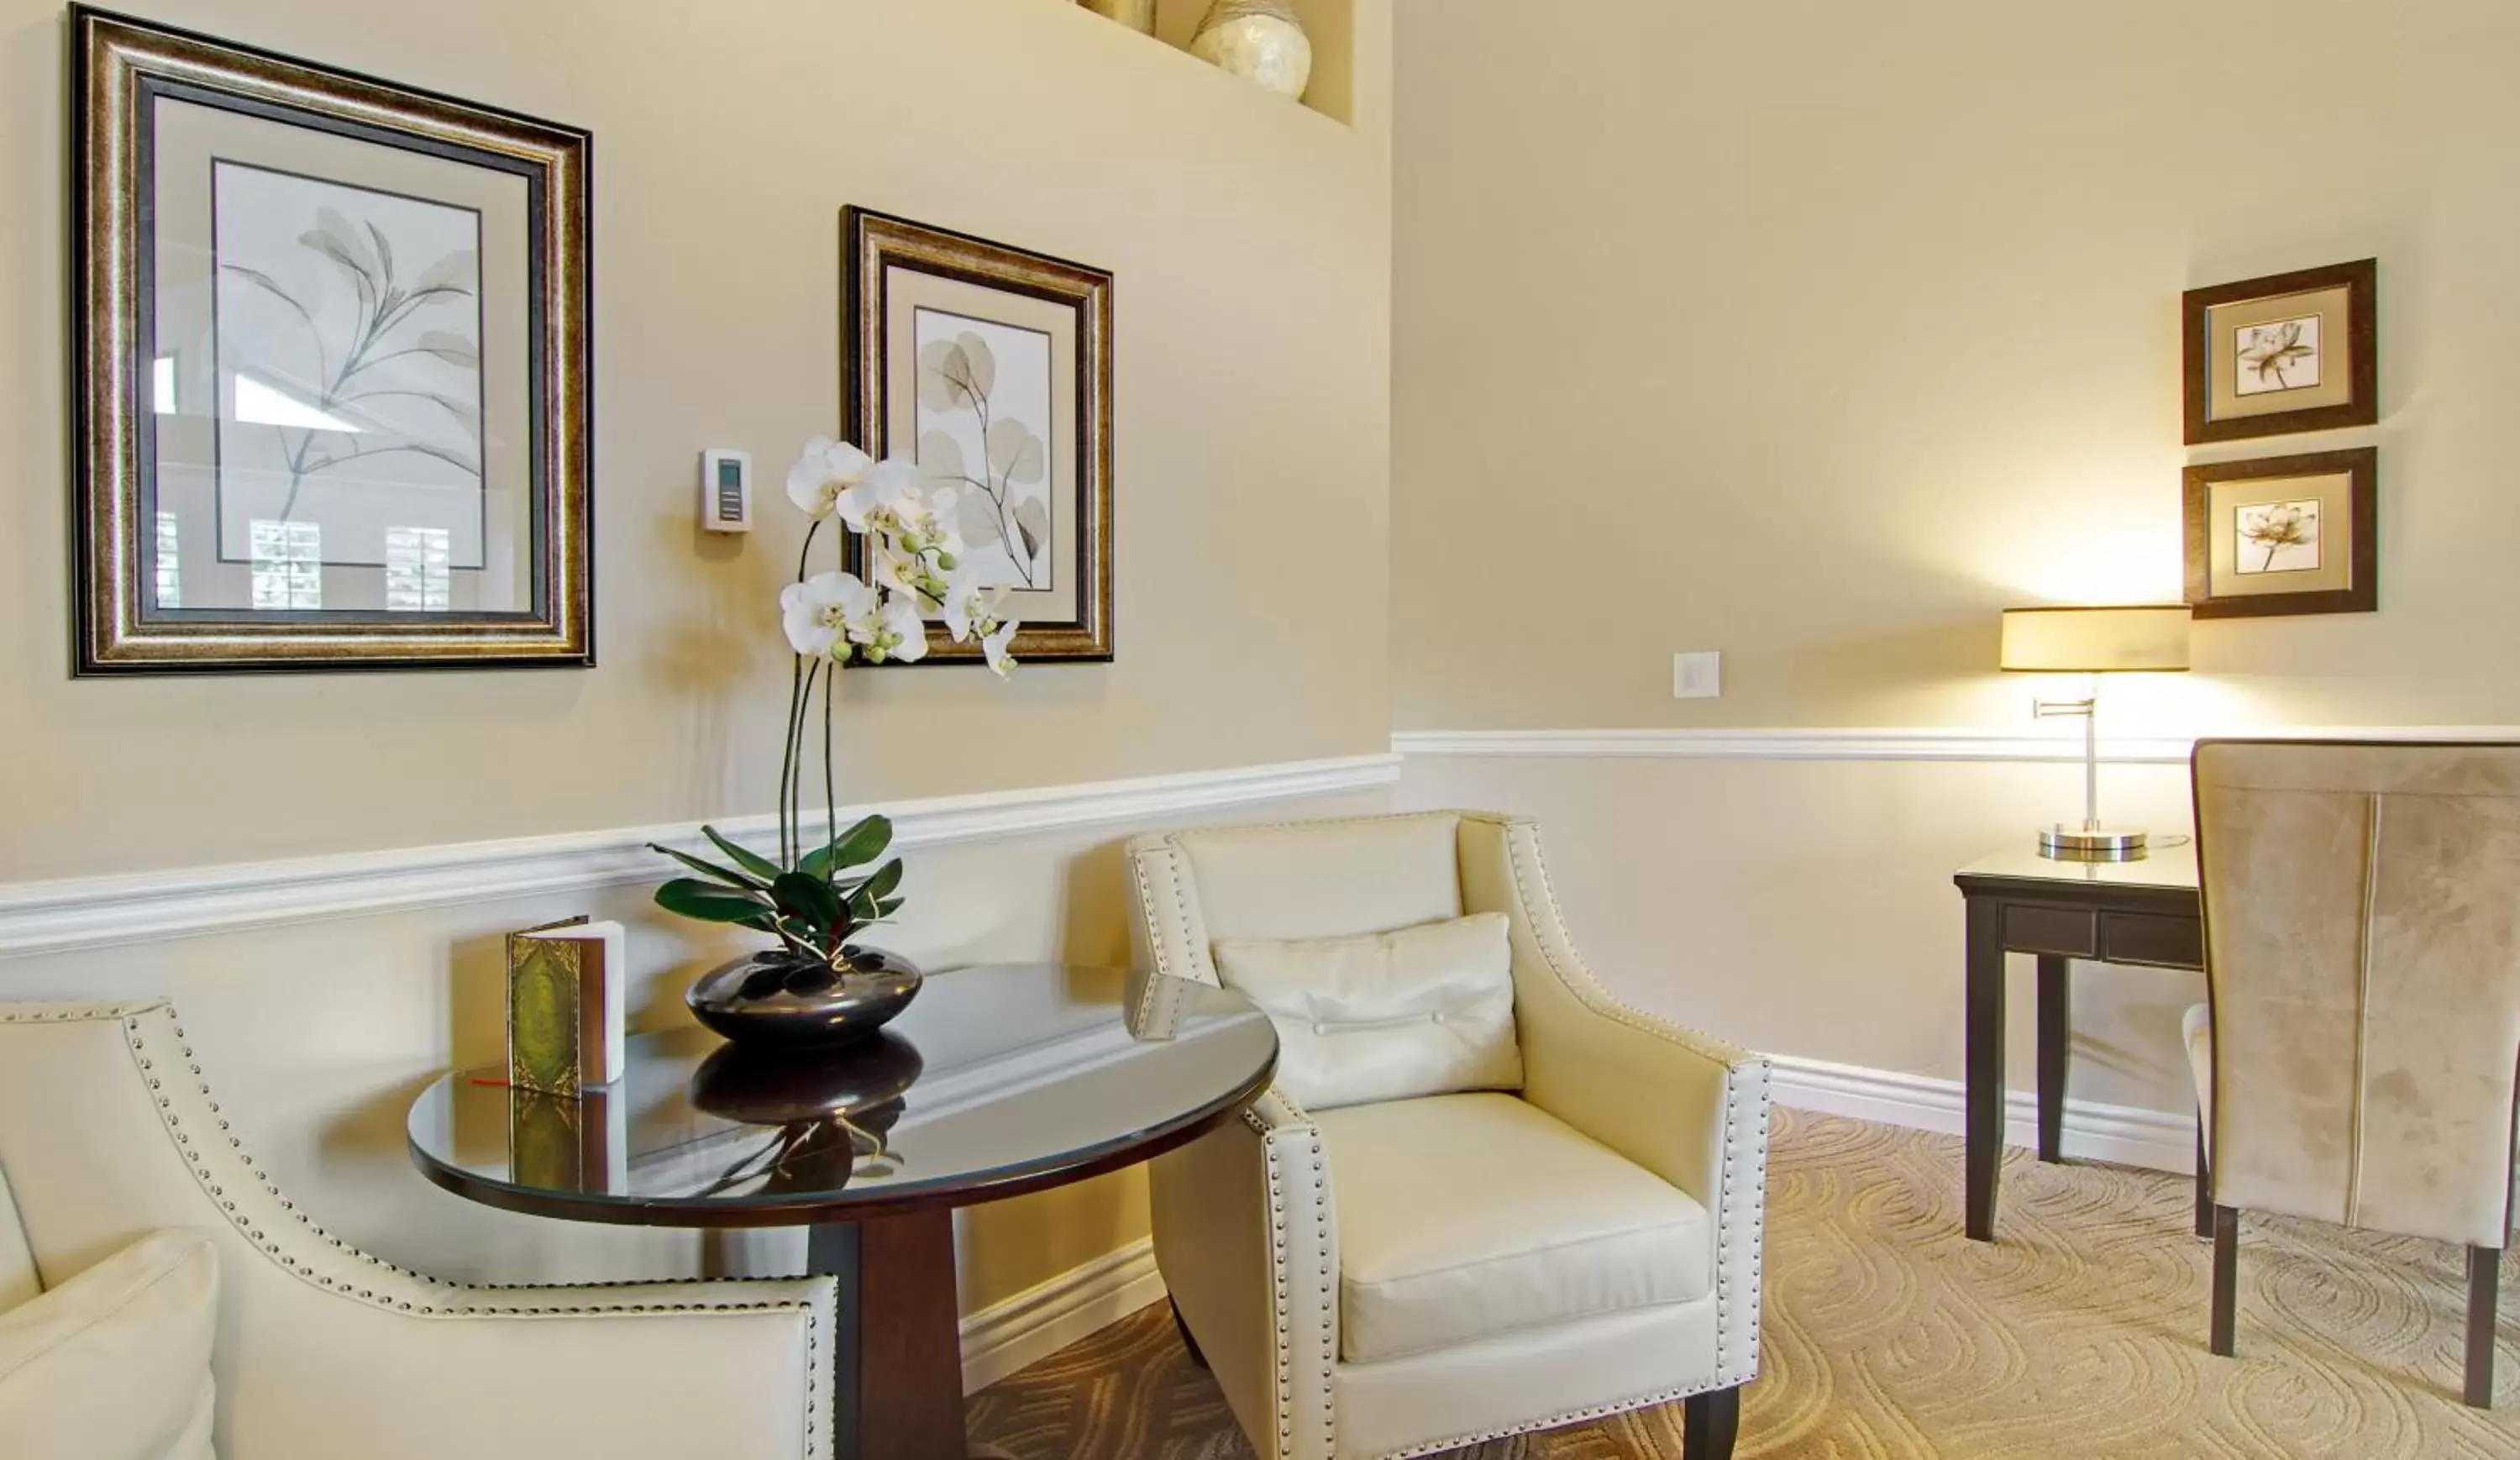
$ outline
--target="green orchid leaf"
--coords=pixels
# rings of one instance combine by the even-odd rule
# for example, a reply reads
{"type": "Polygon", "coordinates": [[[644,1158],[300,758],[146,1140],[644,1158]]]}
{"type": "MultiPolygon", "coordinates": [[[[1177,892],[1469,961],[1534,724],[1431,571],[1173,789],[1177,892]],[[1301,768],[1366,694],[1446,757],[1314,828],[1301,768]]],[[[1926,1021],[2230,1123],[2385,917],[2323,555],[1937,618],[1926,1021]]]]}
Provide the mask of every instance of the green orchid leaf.
{"type": "Polygon", "coordinates": [[[650,843],[650,849],[663,854],[713,881],[749,891],[766,890],[767,883],[669,846],[650,843]]]}
{"type": "Polygon", "coordinates": [[[894,829],[888,818],[878,814],[866,817],[843,833],[834,846],[832,860],[834,870],[856,867],[875,861],[891,844],[894,829]]]}
{"type": "Polygon", "coordinates": [[[750,926],[773,911],[756,898],[694,879],[675,879],[660,886],[653,895],[658,906],[677,915],[700,921],[750,926]]]}
{"type": "Polygon", "coordinates": [[[848,895],[849,912],[860,922],[869,922],[885,915],[880,908],[900,884],[903,874],[903,864],[899,858],[887,862],[848,895]]]}
{"type": "Polygon", "coordinates": [[[903,906],[906,899],[898,897],[880,900],[876,907],[879,918],[889,918],[903,906]]]}
{"type": "Polygon", "coordinates": [[[843,921],[843,911],[838,897],[825,881],[800,870],[782,874],[773,882],[770,892],[779,909],[789,921],[803,923],[819,931],[832,928],[843,921]]]}
{"type": "Polygon", "coordinates": [[[704,836],[739,866],[765,884],[776,879],[784,870],[774,862],[746,848],[721,834],[712,827],[704,825],[700,828],[704,836]]]}

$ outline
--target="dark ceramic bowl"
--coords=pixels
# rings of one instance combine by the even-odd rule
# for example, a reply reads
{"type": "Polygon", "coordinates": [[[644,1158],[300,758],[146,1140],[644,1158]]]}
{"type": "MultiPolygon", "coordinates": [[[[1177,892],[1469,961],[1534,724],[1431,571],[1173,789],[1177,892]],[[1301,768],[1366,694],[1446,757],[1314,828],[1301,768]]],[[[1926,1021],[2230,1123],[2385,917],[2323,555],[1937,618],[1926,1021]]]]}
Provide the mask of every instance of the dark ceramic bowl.
{"type": "Polygon", "coordinates": [[[699,1023],[736,1044],[762,1049],[815,1049],[843,1045],[868,1037],[905,1009],[918,992],[923,976],[911,961],[881,949],[851,946],[843,949],[848,967],[841,971],[781,951],[759,952],[718,968],[693,984],[686,1001],[699,1023]]]}

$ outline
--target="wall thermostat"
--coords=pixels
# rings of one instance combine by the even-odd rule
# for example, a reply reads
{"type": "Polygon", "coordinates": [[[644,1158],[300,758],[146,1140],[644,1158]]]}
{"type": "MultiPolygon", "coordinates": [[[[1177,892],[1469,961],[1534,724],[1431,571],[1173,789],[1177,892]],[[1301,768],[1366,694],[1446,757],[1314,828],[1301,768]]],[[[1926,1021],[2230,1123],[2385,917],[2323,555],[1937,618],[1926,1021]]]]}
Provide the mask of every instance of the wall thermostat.
{"type": "Polygon", "coordinates": [[[711,449],[703,452],[701,479],[702,525],[705,530],[730,533],[749,532],[751,525],[752,476],[750,456],[742,450],[711,449]]]}

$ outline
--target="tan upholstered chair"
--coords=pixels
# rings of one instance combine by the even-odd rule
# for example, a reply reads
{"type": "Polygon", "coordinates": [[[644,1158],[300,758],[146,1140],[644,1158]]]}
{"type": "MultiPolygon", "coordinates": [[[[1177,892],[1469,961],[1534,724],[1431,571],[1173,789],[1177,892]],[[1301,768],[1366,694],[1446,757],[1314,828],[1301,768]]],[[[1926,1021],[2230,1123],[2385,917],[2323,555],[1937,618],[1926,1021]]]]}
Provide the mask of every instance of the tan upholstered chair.
{"type": "Polygon", "coordinates": [[[2520,1069],[2520,746],[2227,741],[2199,743],[2192,764],[2211,1001],[2186,1016],[2209,1169],[2200,1193],[2214,1204],[2215,1272],[2211,1349],[2233,1353],[2238,1213],[2246,1209],[2466,1245],[2470,1266],[2465,1400],[2491,1407],[2498,1259],[2510,1229],[2515,1069],[2520,1069]]]}
{"type": "Polygon", "coordinates": [[[347,1247],[311,1223],[244,1154],[235,1119],[213,1101],[173,1009],[161,1002],[115,1005],[0,1005],[0,1305],[59,1285],[154,1231],[192,1230],[216,1246],[220,1310],[212,1349],[219,1460],[415,1460],[500,1455],[819,1460],[830,1454],[834,1289],[831,1280],[673,1282],[610,1287],[472,1287],[426,1280],[347,1247]]]}
{"type": "Polygon", "coordinates": [[[1435,1095],[1306,1113],[1282,1089],[1268,1092],[1246,1117],[1152,1163],[1154,1252],[1184,1329],[1262,1460],[1396,1460],[1683,1398],[1688,1460],[1731,1454],[1740,1387],[1756,1373],[1770,1072],[1764,1059],[1619,1005],[1583,966],[1562,924],[1532,821],[1473,813],[1439,813],[1181,833],[1134,841],[1127,854],[1144,958],[1164,974],[1220,982],[1215,949],[1223,940],[1342,938],[1499,912],[1507,921],[1512,1023],[1522,1064],[1519,1092],[1435,1095]]]}

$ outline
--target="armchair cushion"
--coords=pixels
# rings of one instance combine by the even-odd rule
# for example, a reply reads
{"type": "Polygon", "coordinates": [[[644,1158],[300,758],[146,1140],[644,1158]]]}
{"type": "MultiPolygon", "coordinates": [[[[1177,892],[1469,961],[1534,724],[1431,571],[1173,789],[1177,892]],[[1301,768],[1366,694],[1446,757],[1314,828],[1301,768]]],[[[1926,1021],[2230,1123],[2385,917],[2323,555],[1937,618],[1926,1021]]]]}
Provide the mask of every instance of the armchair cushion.
{"type": "Polygon", "coordinates": [[[188,1233],[159,1231],[0,1317],[0,1455],[65,1460],[214,1460],[210,1443],[215,1396],[210,1365],[218,1288],[215,1251],[209,1240],[188,1233]]]}
{"type": "Polygon", "coordinates": [[[1703,1298],[1712,1290],[1711,1221],[1702,1205],[1642,1168],[1514,1096],[1482,1092],[1367,1105],[1317,1114],[1335,1189],[1341,1360],[1360,1364],[1494,1338],[1509,1332],[1703,1298]]]}
{"type": "Polygon", "coordinates": [[[1299,940],[1219,939],[1212,949],[1222,982],[1250,996],[1274,1023],[1282,1045],[1276,1082],[1308,1111],[1473,1090],[1518,1088],[1522,1073],[1514,1031],[1514,990],[1506,916],[1489,913],[1381,933],[1299,940]]]}

